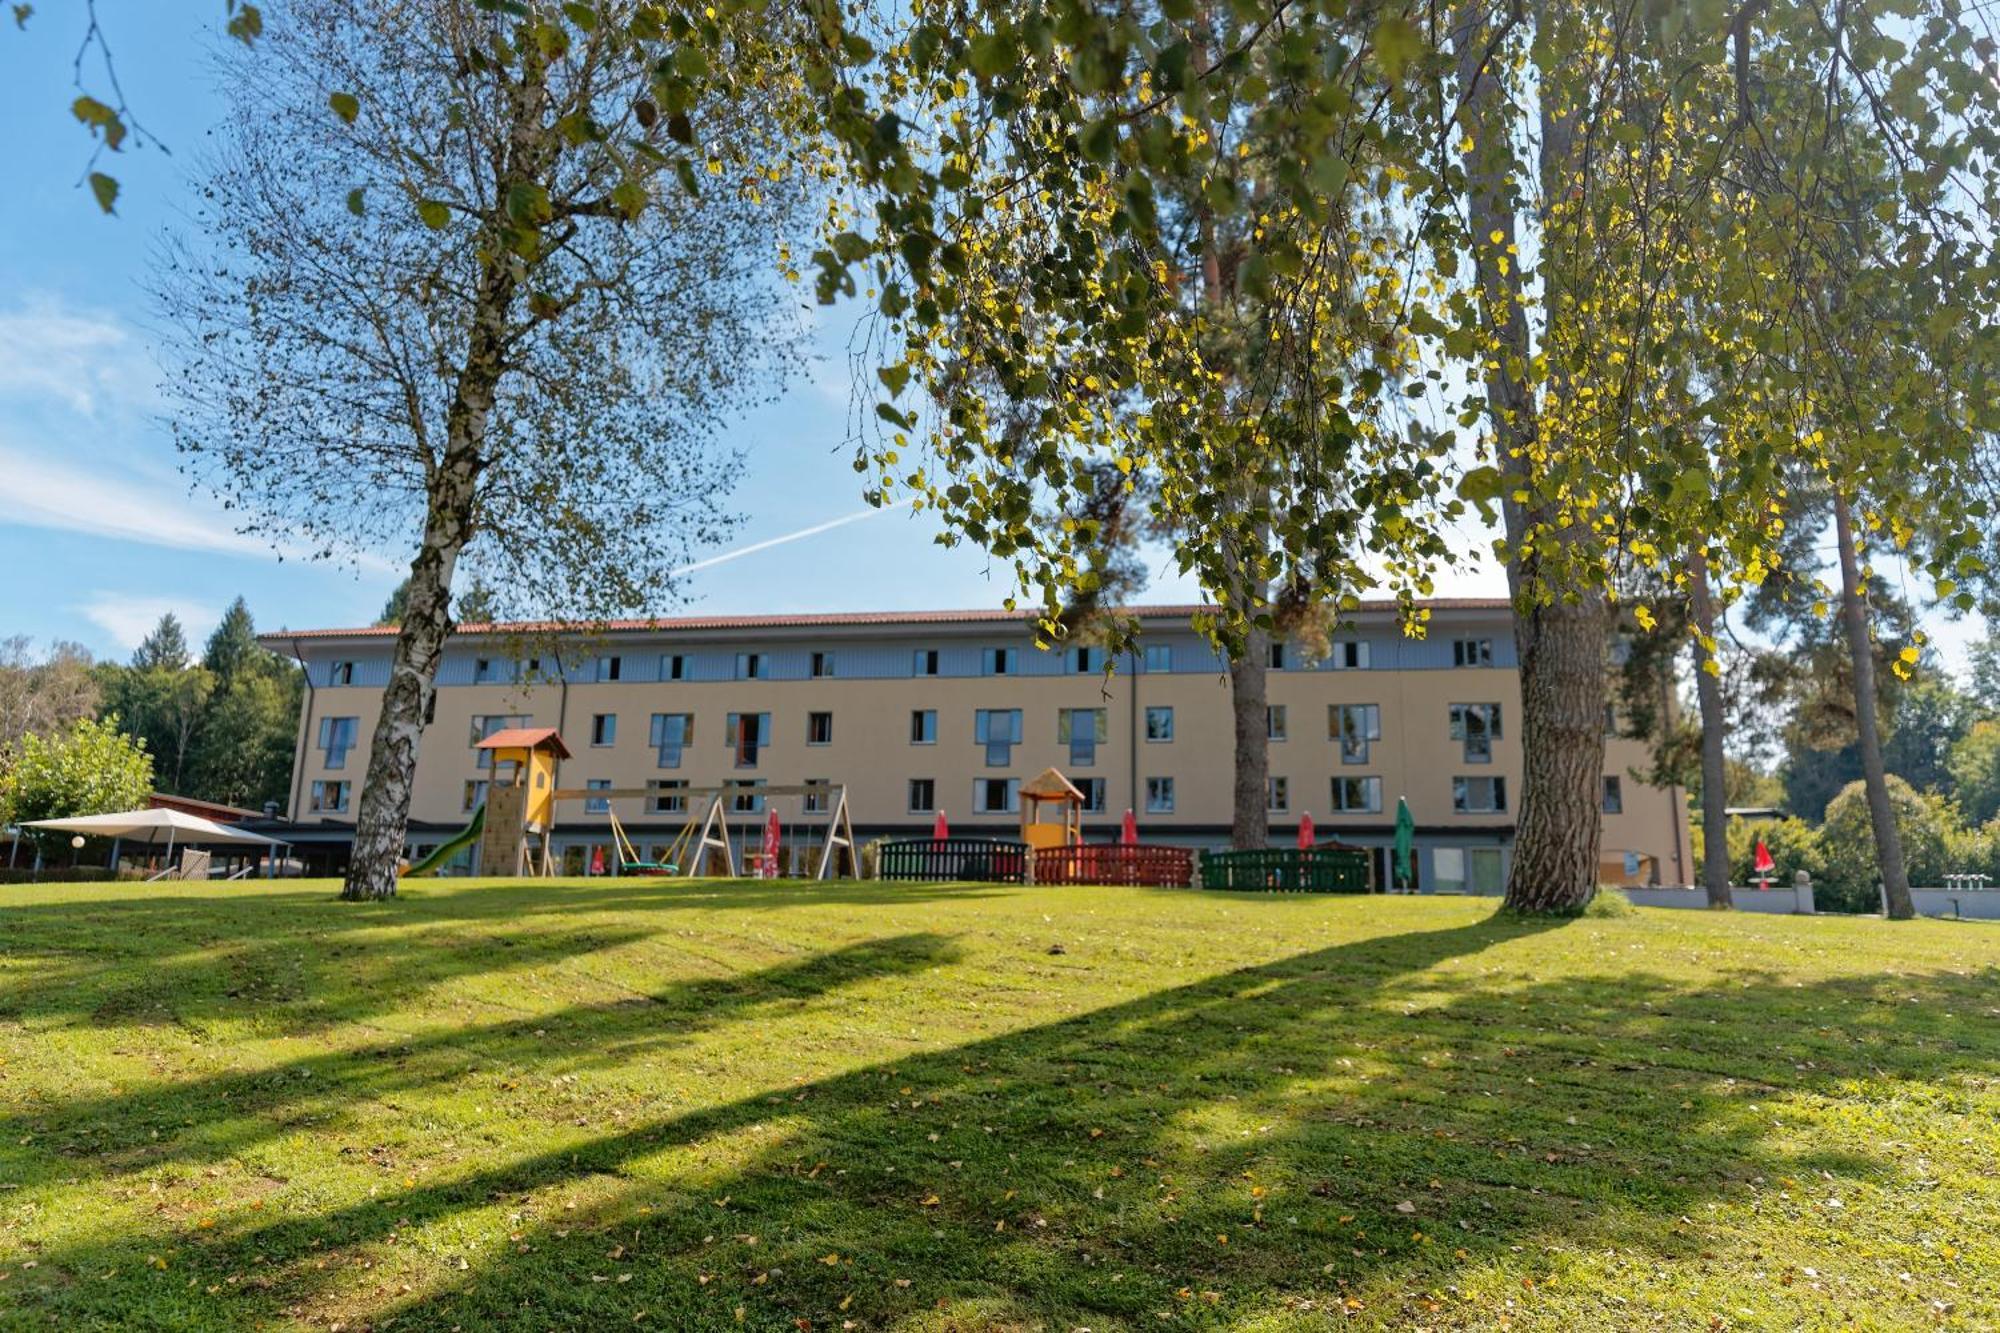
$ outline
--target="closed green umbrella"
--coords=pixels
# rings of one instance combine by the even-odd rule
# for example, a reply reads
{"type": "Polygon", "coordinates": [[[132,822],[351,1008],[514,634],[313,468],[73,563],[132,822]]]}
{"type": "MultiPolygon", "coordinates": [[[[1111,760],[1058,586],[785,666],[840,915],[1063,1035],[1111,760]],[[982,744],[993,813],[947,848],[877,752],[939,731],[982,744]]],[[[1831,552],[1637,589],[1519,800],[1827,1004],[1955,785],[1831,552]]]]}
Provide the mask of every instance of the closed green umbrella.
{"type": "Polygon", "coordinates": [[[1414,882],[1413,844],[1415,829],[1414,819],[1405,798],[1399,796],[1395,827],[1394,850],[1394,869],[1400,887],[1409,888],[1414,882]]]}

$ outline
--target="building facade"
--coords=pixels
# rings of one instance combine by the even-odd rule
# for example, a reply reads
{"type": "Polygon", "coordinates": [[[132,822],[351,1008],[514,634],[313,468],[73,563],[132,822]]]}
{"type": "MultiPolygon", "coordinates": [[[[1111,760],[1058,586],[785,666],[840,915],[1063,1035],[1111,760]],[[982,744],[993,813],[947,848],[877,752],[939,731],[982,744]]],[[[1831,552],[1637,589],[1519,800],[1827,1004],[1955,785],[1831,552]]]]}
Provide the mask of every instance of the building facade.
{"type": "MultiPolygon", "coordinates": [[[[1053,765],[1086,792],[1086,838],[1114,838],[1127,808],[1135,812],[1142,840],[1215,846],[1227,841],[1231,813],[1233,726],[1225,661],[1192,626],[1200,607],[1144,608],[1142,646],[1107,670],[1103,650],[1085,645],[1036,648],[1028,616],[987,611],[655,619],[556,638],[503,627],[457,634],[445,651],[411,808],[411,853],[419,855],[464,825],[485,795],[480,739],[508,726],[555,726],[573,753],[556,776],[562,789],[644,789],[645,796],[569,801],[558,813],[553,846],[567,869],[583,872],[611,848],[610,809],[643,851],[662,852],[688,821],[688,789],[743,784],[729,804],[746,829],[764,818],[756,786],[843,783],[860,839],[927,834],[942,811],[956,836],[1007,836],[1017,827],[1020,783],[1053,765]]],[[[1364,606],[1324,659],[1308,662],[1293,644],[1273,644],[1269,688],[1271,841],[1288,846],[1307,813],[1321,834],[1374,849],[1378,883],[1386,884],[1398,797],[1407,799],[1417,826],[1418,889],[1498,892],[1505,880],[1520,789],[1519,692],[1509,606],[1502,600],[1432,601],[1426,638],[1406,637],[1390,604],[1364,606]]],[[[309,681],[289,810],[293,838],[316,870],[341,869],[393,645],[391,628],[267,634],[264,644],[301,661],[309,681]]],[[[1644,745],[1612,736],[1604,765],[1604,882],[1684,885],[1693,865],[1682,792],[1643,785],[1644,745]]],[[[771,800],[783,819],[807,826],[817,813],[797,797],[771,800]]]]}

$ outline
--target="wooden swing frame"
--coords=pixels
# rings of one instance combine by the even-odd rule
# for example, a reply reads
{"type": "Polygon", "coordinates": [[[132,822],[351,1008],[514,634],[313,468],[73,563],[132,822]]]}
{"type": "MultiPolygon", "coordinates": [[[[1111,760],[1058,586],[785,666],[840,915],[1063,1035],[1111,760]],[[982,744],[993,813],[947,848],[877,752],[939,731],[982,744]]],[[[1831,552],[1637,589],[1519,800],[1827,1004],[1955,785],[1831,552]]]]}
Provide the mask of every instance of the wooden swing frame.
{"type": "MultiPolygon", "coordinates": [[[[668,793],[658,788],[556,789],[552,800],[604,800],[622,868],[626,864],[663,867],[657,872],[691,878],[706,874],[713,854],[720,852],[725,877],[739,876],[738,860],[730,834],[728,801],[748,795],[762,801],[786,797],[801,797],[803,805],[794,825],[805,823],[803,798],[816,795],[826,798],[826,831],[812,879],[820,882],[838,878],[837,852],[847,850],[852,878],[859,879],[860,866],[845,783],[822,782],[754,787],[739,785],[671,789],[671,795],[688,800],[705,797],[700,818],[690,817],[670,847],[664,863],[643,863],[609,803],[617,799],[652,799],[668,793]]],[[[553,857],[543,857],[543,875],[553,875],[553,857]]]]}

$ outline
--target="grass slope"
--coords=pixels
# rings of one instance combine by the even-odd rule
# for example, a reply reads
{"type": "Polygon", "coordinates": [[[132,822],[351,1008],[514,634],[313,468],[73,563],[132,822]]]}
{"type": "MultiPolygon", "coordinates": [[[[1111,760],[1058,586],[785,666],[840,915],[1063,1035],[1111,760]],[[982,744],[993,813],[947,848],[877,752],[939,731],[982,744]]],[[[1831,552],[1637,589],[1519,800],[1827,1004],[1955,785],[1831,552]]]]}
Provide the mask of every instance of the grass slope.
{"type": "Polygon", "coordinates": [[[1657,912],[1544,926],[1493,920],[1490,903],[1464,899],[1245,898],[1172,891],[602,882],[504,885],[429,880],[384,906],[335,903],[329,885],[8,889],[0,913],[0,1320],[6,1327],[868,1329],[1789,1328],[2000,1327],[1999,932],[1983,926],[1657,912]]]}

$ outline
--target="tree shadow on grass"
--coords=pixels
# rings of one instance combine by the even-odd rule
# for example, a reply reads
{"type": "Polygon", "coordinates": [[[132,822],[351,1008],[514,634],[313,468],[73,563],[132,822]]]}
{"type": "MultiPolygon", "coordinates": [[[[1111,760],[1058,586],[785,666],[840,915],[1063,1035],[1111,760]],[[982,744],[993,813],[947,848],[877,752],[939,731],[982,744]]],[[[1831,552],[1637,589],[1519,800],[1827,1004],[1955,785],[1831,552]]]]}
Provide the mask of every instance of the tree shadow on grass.
{"type": "MultiPolygon", "coordinates": [[[[1548,1281],[1585,1251],[1625,1253],[1635,1267],[1697,1266],[1716,1239],[1701,1222],[1706,1204],[1758,1196],[1779,1212],[1781,1180],[1841,1193],[1894,1186],[1907,1168],[1865,1133],[1797,1143],[1774,1131],[1771,1116],[1818,1102],[1927,1097],[1932,1152],[1989,1116],[2000,1037],[1951,1017],[1990,1010],[1994,970],[1804,983],[1770,972],[1731,969],[1695,984],[1628,969],[1537,981],[1529,970],[1473,966],[1485,950],[1530,946],[1550,928],[1499,921],[1348,943],[1154,993],[1078,1017],[801,1084],[780,1081],[740,1101],[556,1141],[543,1151],[300,1217],[236,1214],[181,1236],[171,1278],[139,1266],[140,1241],[107,1236],[40,1257],[61,1273],[115,1272],[118,1282],[45,1288],[48,1314],[85,1321],[130,1310],[136,1286],[156,1313],[218,1328],[333,1311],[383,1327],[752,1328],[927,1327],[1226,1327],[1344,1313],[1387,1326],[1452,1321],[1448,1288],[1483,1270],[1498,1271],[1530,1319],[1519,1269],[1548,1281]],[[357,1265],[398,1261],[421,1246],[409,1295],[356,1282],[357,1265]]],[[[698,1026],[767,1023],[774,1044],[791,1037],[769,1006],[828,985],[796,971],[741,978],[728,999],[690,991],[701,1022],[668,1034],[650,1056],[669,1060],[698,1026]]],[[[448,1077],[456,1048],[545,1068],[575,1056],[538,1054],[519,1031],[442,1040],[422,1080],[448,1077]]],[[[396,1077],[356,1058],[315,1072],[330,1103],[381,1097],[396,1077]]],[[[653,1027],[596,1009],[574,1017],[578,1048],[648,1038],[653,1027]]],[[[906,939],[893,960],[856,955],[827,965],[851,980],[906,971],[942,946],[906,939]]],[[[1771,1323],[1808,1324],[1821,1312],[1805,1285],[1758,1292],[1771,1323]]],[[[238,1117],[255,1088],[194,1090],[216,1117],[238,1117]]],[[[1893,1287],[1872,1314],[1897,1323],[1921,1311],[1893,1287]]],[[[1658,1323],[1637,1300],[1600,1326],[1658,1323]]],[[[74,1109],[93,1118],[138,1115],[116,1101],[74,1109]]],[[[162,1149],[163,1160],[204,1161],[185,1139],[162,1149]]]]}
{"type": "Polygon", "coordinates": [[[495,978],[664,937],[654,915],[694,909],[722,912],[804,905],[867,906],[972,898],[1000,890],[933,885],[810,884],[786,881],[621,879],[586,882],[532,881],[437,892],[420,889],[393,903],[347,904],[313,891],[193,892],[14,905],[0,916],[0,952],[33,967],[30,981],[0,989],[0,1020],[172,1025],[196,1029],[249,1020],[265,1035],[306,1035],[336,1024],[366,1020],[421,988],[468,977],[495,978]],[[462,928],[471,921],[491,923],[479,932],[462,928]]]}
{"type": "Polygon", "coordinates": [[[393,1109],[394,1099],[476,1078],[502,1083],[527,1075],[547,1079],[644,1059],[708,1028],[744,1021],[771,1021],[843,989],[952,963],[958,954],[949,938],[917,933],[859,942],[749,973],[669,985],[610,1004],[586,1005],[493,1023],[455,1024],[421,1034],[394,1034],[382,1045],[332,1051],[273,1066],[151,1085],[141,1090],[72,1101],[59,1107],[0,1117],[0,1171],[19,1188],[76,1175],[78,1159],[87,1159],[106,1183],[168,1164],[188,1170],[234,1159],[275,1137],[313,1130],[372,1106],[393,1109]],[[44,1152],[10,1163],[6,1143],[61,1144],[54,1158],[44,1152]]]}

